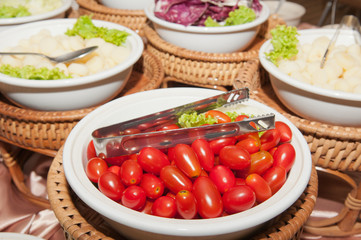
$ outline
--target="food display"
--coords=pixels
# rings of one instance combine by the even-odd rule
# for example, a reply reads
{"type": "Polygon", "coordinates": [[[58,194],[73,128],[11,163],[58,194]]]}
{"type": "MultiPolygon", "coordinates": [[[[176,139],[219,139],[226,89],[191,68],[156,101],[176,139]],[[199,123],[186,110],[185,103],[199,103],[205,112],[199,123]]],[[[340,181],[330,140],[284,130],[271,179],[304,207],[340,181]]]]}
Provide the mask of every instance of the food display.
{"type": "MultiPolygon", "coordinates": [[[[296,152],[291,143],[292,139],[292,132],[289,126],[281,121],[276,121],[275,128],[262,132],[253,132],[234,137],[226,137],[208,141],[203,138],[198,138],[190,144],[178,144],[173,147],[162,149],[147,147],[142,148],[139,153],[123,156],[108,158],[96,154],[93,141],[89,142],[87,153],[87,161],[86,172],[88,177],[98,188],[103,194],[122,205],[137,211],[157,216],[171,218],[196,219],[214,218],[245,211],[267,200],[281,188],[285,182],[296,157],[296,152]]],[[[241,121],[250,116],[234,111],[223,111],[219,110],[210,110],[202,114],[190,113],[181,115],[177,124],[166,125],[155,131],[161,131],[182,128],[241,121]]]]}
{"type": "Polygon", "coordinates": [[[63,1],[61,0],[2,0],[0,3],[0,18],[10,18],[23,17],[40,14],[46,13],[54,10],[61,7],[63,5],[63,1]]]}

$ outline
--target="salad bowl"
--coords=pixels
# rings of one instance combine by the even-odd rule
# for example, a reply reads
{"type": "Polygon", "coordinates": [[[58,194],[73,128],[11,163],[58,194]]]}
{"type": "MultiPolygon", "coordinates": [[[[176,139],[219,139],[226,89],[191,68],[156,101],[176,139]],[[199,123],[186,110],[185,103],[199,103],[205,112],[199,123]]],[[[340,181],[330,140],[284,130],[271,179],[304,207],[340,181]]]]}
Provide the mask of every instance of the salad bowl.
{"type": "Polygon", "coordinates": [[[246,211],[230,215],[208,219],[193,219],[189,220],[183,219],[158,217],[130,209],[110,199],[100,192],[88,178],[85,171],[87,160],[87,148],[93,131],[98,128],[139,117],[185,104],[222,93],[216,90],[185,87],[187,88],[180,88],[159,89],[136,93],[109,102],[101,106],[82,119],[72,130],[65,143],[63,153],[63,160],[64,172],[68,183],[80,199],[97,212],[117,231],[129,239],[238,239],[242,237],[246,239],[250,234],[254,234],[293,204],[303,192],[309,181],[312,165],[311,155],[307,144],[303,136],[295,126],[281,114],[263,104],[250,99],[242,105],[245,114],[261,114],[274,112],[277,120],[283,121],[290,126],[293,134],[292,144],[295,148],[297,156],[294,164],[283,187],[268,200],[246,211]]]}
{"type": "Polygon", "coordinates": [[[155,15],[155,5],[153,2],[151,5],[144,9],[146,15],[152,23],[155,30],[161,38],[170,43],[189,50],[213,53],[229,53],[243,50],[251,44],[256,35],[261,24],[267,20],[270,14],[268,6],[262,2],[260,2],[262,8],[258,15],[254,21],[242,24],[229,26],[206,27],[204,26],[187,26],[180,24],[167,21],[160,18],[155,15]]]}

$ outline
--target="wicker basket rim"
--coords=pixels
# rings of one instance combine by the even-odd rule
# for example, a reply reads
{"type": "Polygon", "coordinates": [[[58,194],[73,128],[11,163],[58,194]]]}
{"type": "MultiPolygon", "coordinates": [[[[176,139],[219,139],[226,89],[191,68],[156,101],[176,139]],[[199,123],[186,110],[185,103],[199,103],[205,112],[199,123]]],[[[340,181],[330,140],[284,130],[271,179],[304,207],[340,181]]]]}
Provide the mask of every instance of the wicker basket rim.
{"type": "Polygon", "coordinates": [[[143,10],[135,10],[119,9],[111,8],[103,5],[99,3],[95,0],[77,0],[77,2],[80,6],[93,12],[98,13],[110,15],[124,15],[132,17],[140,16],[145,18],[145,14],[143,10]]]}

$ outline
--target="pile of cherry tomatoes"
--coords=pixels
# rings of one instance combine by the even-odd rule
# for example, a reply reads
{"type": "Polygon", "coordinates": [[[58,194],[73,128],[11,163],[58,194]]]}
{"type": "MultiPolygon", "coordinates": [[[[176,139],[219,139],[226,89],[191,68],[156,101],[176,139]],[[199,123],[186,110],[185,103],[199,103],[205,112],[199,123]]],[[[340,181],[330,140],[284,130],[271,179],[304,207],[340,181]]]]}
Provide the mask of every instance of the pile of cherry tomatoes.
{"type": "Polygon", "coordinates": [[[150,147],[143,148],[139,153],[110,159],[105,159],[97,157],[92,140],[89,144],[87,151],[88,163],[86,167],[87,176],[105,196],[131,209],[158,216],[170,218],[196,219],[201,218],[213,218],[241,212],[265,201],[278,191],[286,181],[288,173],[294,163],[296,154],[294,148],[291,144],[292,132],[288,125],[280,121],[276,121],[274,129],[267,130],[260,135],[256,132],[234,137],[228,137],[210,141],[199,139],[195,140],[191,145],[179,144],[174,147],[160,150],[150,147]]]}

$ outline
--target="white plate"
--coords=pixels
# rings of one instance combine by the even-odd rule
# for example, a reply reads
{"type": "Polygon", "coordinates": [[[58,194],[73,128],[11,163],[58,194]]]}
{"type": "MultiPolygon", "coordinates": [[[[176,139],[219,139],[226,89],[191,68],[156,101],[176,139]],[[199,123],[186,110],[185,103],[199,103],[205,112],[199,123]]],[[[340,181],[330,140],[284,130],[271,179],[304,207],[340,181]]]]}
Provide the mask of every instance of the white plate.
{"type": "Polygon", "coordinates": [[[31,235],[18,233],[3,232],[1,233],[0,234],[0,240],[43,240],[45,239],[41,238],[34,236],[31,235]]]}

